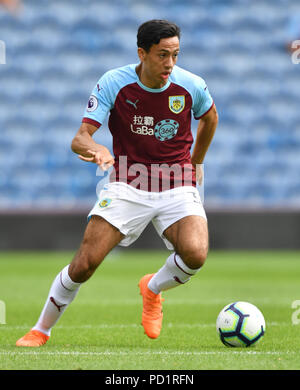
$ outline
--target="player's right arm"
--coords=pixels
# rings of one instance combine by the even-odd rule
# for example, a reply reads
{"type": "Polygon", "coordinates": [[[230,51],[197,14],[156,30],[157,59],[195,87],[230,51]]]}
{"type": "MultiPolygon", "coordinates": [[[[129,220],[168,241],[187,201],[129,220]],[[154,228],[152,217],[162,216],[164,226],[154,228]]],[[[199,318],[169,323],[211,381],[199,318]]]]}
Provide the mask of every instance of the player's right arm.
{"type": "Polygon", "coordinates": [[[92,135],[99,129],[113,106],[114,100],[110,92],[111,90],[111,80],[110,73],[108,72],[102,76],[93,90],[84,113],[82,123],[72,142],[71,148],[78,155],[81,160],[98,164],[104,171],[114,164],[114,159],[109,150],[104,146],[95,142],[92,135]]]}
{"type": "Polygon", "coordinates": [[[82,123],[77,133],[73,139],[71,146],[73,152],[77,154],[80,159],[87,162],[91,162],[95,163],[100,166],[103,170],[107,170],[111,166],[114,164],[114,159],[109,150],[105,146],[98,144],[94,141],[92,137],[98,128],[98,127],[88,123],[82,123]]]}

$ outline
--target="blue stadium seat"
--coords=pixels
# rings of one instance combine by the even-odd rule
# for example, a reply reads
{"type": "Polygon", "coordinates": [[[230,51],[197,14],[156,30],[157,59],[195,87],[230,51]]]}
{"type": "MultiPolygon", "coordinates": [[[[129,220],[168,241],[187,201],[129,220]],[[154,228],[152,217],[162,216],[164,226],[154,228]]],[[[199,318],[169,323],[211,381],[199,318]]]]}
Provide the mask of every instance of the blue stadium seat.
{"type": "MultiPolygon", "coordinates": [[[[293,64],[285,48],[286,31],[290,12],[284,0],[254,2],[235,0],[202,0],[200,5],[199,0],[153,0],[150,4],[144,1],[138,2],[83,0],[39,0],[27,0],[21,17],[15,17],[0,10],[0,35],[7,45],[7,65],[0,65],[0,123],[1,133],[0,156],[0,207],[14,207],[69,208],[87,204],[91,206],[96,197],[95,188],[97,181],[94,164],[85,164],[71,151],[70,144],[80,124],[89,94],[101,75],[111,68],[138,61],[136,50],[136,31],[139,24],[152,17],[170,18],[182,27],[182,48],[178,64],[204,78],[217,106],[219,114],[219,126],[206,159],[206,203],[215,206],[246,205],[273,205],[300,204],[298,182],[300,169],[299,86],[299,67],[293,64]],[[11,149],[18,155],[18,161],[6,151],[11,149]]],[[[112,138],[106,122],[93,138],[112,150],[112,138]]],[[[290,0],[291,8],[298,6],[297,0],[290,0]]],[[[192,122],[192,130],[195,137],[196,122],[192,122]]]]}
{"type": "Polygon", "coordinates": [[[22,99],[27,90],[32,88],[33,81],[31,72],[29,72],[18,64],[1,66],[0,71],[1,95],[0,100],[3,101],[8,98],[7,103],[11,101],[17,102],[22,99]]]}

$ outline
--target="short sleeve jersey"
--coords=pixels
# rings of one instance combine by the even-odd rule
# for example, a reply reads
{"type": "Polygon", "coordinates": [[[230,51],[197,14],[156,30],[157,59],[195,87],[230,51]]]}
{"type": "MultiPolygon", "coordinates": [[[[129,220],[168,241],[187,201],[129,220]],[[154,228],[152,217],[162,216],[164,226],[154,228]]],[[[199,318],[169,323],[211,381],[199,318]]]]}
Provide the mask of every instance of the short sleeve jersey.
{"type": "MultiPolygon", "coordinates": [[[[191,148],[193,141],[193,136],[191,130],[191,115],[198,119],[205,115],[213,106],[213,100],[203,79],[175,65],[166,85],[159,89],[151,89],[142,84],[136,72],[136,64],[131,64],[126,66],[109,71],[100,78],[93,90],[84,113],[83,122],[92,124],[99,128],[109,114],[108,125],[113,138],[113,151],[115,159],[116,180],[124,181],[130,184],[137,175],[128,172],[132,164],[142,164],[148,170],[149,176],[159,174],[157,170],[153,170],[151,166],[167,165],[184,167],[191,164],[191,148]],[[120,174],[120,158],[126,162],[126,178],[120,174]]],[[[171,187],[177,186],[173,180],[171,187]]]]}

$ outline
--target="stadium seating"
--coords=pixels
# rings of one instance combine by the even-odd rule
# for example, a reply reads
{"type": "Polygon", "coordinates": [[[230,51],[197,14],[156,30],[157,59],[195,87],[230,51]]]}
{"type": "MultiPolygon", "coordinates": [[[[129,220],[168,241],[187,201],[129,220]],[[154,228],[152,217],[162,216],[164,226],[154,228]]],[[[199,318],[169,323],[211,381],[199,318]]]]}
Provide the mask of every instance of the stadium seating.
{"type": "MultiPolygon", "coordinates": [[[[299,0],[217,0],[213,2],[206,0],[99,1],[95,0],[26,0],[21,15],[13,16],[0,8],[0,37],[7,45],[7,65],[0,65],[0,126],[1,130],[0,153],[0,210],[29,208],[54,209],[90,208],[96,198],[96,166],[82,163],[70,148],[71,141],[80,124],[88,97],[98,78],[109,69],[138,61],[136,50],[136,30],[140,23],[151,18],[166,18],[176,22],[182,27],[182,49],[178,64],[204,77],[219,111],[220,123],[205,162],[205,203],[207,207],[283,207],[300,205],[300,117],[299,112],[300,90],[300,65],[293,64],[285,48],[290,17],[300,9],[299,0]]],[[[94,138],[112,150],[111,136],[106,122],[94,138]]],[[[192,128],[194,135],[197,123],[193,120],[192,128]]]]}

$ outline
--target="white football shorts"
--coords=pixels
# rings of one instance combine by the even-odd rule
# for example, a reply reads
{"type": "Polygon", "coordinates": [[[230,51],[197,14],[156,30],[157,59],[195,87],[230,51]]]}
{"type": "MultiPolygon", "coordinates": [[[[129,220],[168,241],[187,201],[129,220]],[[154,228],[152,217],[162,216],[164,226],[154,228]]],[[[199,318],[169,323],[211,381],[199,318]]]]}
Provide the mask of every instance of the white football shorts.
{"type": "Polygon", "coordinates": [[[151,220],[154,227],[168,249],[173,250],[173,245],[164,237],[163,232],[171,225],[177,221],[187,216],[194,215],[200,216],[207,220],[198,190],[192,186],[184,186],[160,192],[149,192],[137,189],[123,182],[113,182],[105,185],[101,191],[99,197],[94,206],[88,215],[88,219],[94,215],[100,216],[118,229],[125,236],[119,244],[121,246],[128,246],[137,240],[151,220]]]}

